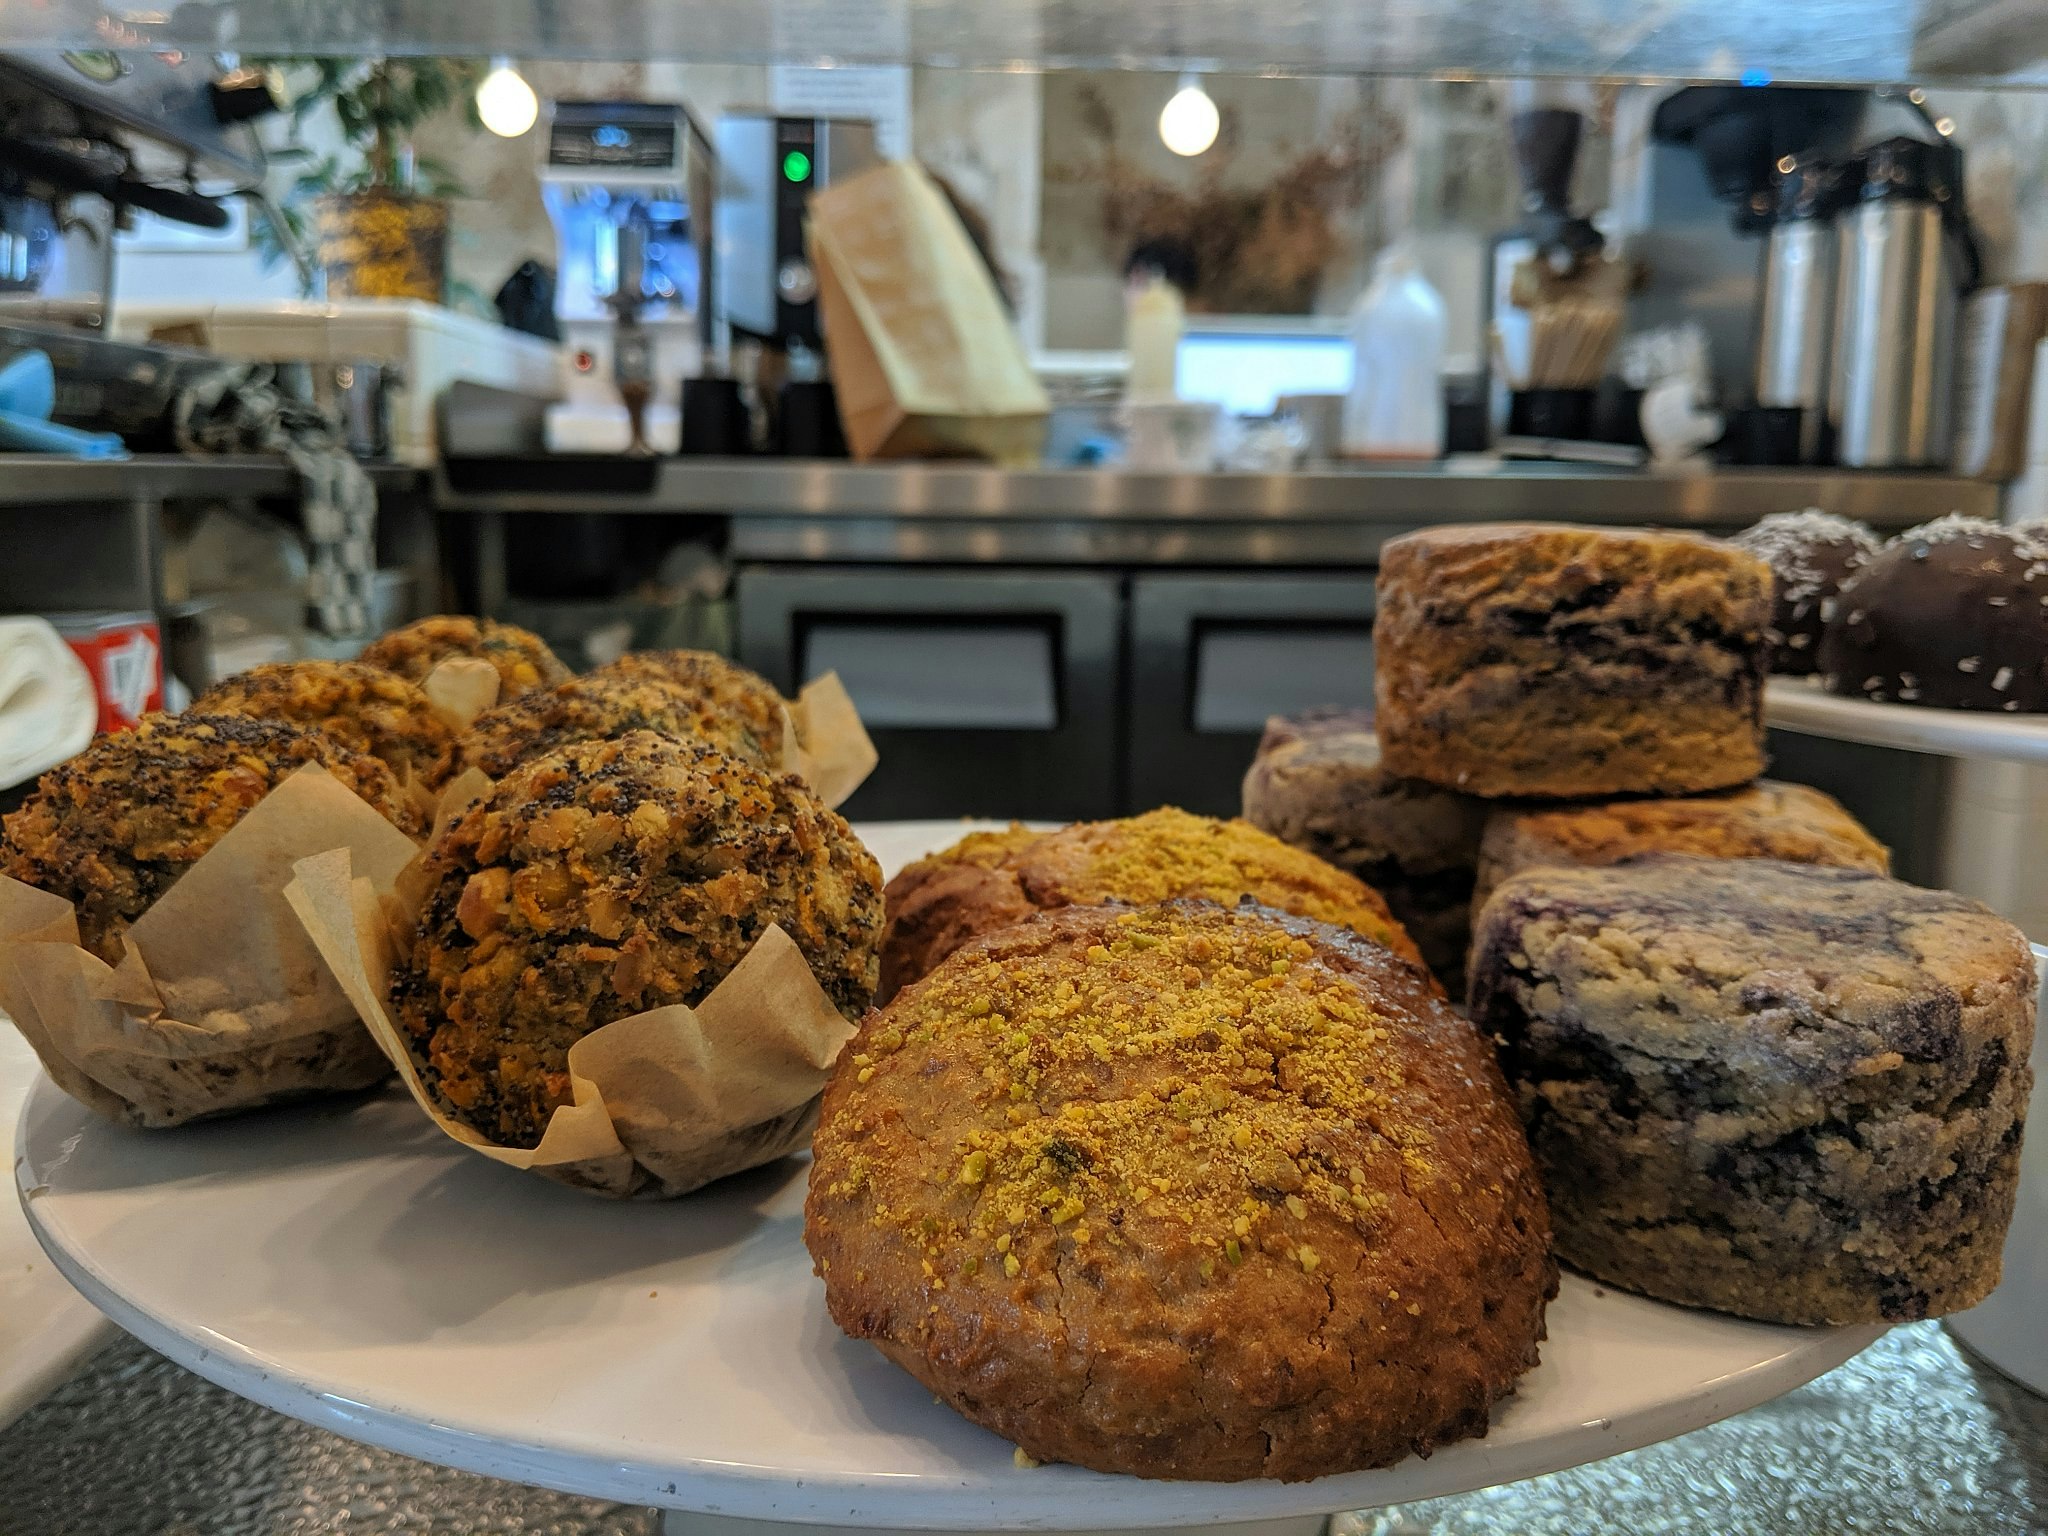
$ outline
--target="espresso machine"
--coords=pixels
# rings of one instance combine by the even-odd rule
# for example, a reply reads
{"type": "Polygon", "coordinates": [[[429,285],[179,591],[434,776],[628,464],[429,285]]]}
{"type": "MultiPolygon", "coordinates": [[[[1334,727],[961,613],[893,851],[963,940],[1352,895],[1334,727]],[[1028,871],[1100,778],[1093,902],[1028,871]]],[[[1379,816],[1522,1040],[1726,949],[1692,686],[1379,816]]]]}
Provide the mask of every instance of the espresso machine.
{"type": "Polygon", "coordinates": [[[139,451],[172,447],[171,407],[182,385],[213,366],[213,359],[181,348],[108,339],[115,286],[115,237],[136,211],[215,230],[230,223],[227,196],[258,197],[265,161],[248,122],[279,108],[265,75],[200,53],[25,52],[0,55],[0,361],[25,350],[46,354],[55,373],[51,418],[62,426],[117,433],[139,451]]]}
{"type": "Polygon", "coordinates": [[[805,226],[809,200],[817,191],[879,162],[874,126],[871,121],[734,112],[721,117],[716,129],[721,182],[715,217],[718,260],[715,289],[718,318],[733,340],[733,368],[749,398],[752,448],[801,457],[840,457],[846,452],[825,362],[817,307],[818,281],[810,262],[805,226]]]}
{"type": "Polygon", "coordinates": [[[545,431],[550,452],[673,453],[680,444],[683,381],[716,362],[710,297],[714,264],[711,209],[715,199],[715,161],[709,144],[686,109],[674,103],[559,100],[550,106],[540,180],[559,248],[555,310],[564,350],[563,398],[548,408],[545,431]]]}

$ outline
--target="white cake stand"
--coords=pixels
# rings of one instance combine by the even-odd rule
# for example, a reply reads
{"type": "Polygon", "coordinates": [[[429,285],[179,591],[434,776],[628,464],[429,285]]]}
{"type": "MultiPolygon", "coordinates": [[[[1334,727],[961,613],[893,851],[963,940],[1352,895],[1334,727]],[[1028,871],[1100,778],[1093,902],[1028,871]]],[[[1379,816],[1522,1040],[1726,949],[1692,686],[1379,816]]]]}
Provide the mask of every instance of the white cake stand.
{"type": "MultiPolygon", "coordinates": [[[[0,1208],[0,1428],[4,1428],[68,1375],[84,1356],[114,1334],[103,1316],[75,1292],[42,1251],[17,1207],[0,1208]]],[[[19,1112],[41,1072],[33,1051],[0,1013],[0,1143],[12,1144],[19,1112]]]]}
{"type": "Polygon", "coordinates": [[[1829,739],[1949,757],[2048,764],[2048,715],[1951,709],[1843,697],[1824,692],[1817,680],[1774,676],[1766,684],[1765,711],[1769,726],[1829,739]]]}
{"type": "MultiPolygon", "coordinates": [[[[1881,1334],[1882,1328],[1784,1329],[1643,1301],[1568,1276],[1550,1317],[1543,1357],[1487,1435],[1390,1468],[1301,1484],[1156,1482],[1014,1463],[1011,1446],[941,1406],[896,1367],[833,1328],[801,1243],[802,1163],[784,1162],[672,1204],[614,1204],[509,1171],[448,1142],[396,1091],[166,1132],[128,1132],[98,1120],[41,1080],[22,1115],[15,1169],[29,1224],[62,1271],[118,1324],[204,1377],[280,1411],[386,1449],[493,1476],[683,1512],[676,1528],[699,1532],[766,1522],[909,1530],[1124,1530],[1241,1524],[1276,1533],[1315,1529],[1325,1514],[1509,1482],[1671,1437],[1772,1398],[1845,1361],[1881,1334]]],[[[878,828],[871,840],[895,860],[934,840],[929,828],[910,835],[878,828]]]]}

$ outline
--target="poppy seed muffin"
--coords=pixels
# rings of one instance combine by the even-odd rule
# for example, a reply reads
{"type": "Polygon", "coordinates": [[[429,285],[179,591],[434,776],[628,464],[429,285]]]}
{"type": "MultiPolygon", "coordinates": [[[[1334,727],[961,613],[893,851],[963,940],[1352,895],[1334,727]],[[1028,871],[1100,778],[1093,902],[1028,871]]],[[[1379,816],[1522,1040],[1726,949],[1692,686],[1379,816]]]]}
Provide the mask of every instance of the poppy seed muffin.
{"type": "Polygon", "coordinates": [[[1382,896],[1427,963],[1454,995],[1461,995],[1476,863],[1488,803],[1420,780],[1398,777],[1383,770],[1378,739],[1369,712],[1324,710],[1297,717],[1270,719],[1242,787],[1243,815],[1249,823],[1357,877],[1382,896]]]}
{"type": "Polygon", "coordinates": [[[317,763],[409,836],[420,838],[427,830],[423,811],[380,760],[351,750],[331,735],[288,723],[244,715],[147,715],[134,729],[100,736],[76,757],[45,774],[24,806],[6,818],[0,848],[0,873],[71,900],[77,910],[81,945],[112,965],[120,963],[125,929],[279,783],[306,763],[317,763]]]}
{"type": "Polygon", "coordinates": [[[234,714],[289,722],[318,729],[349,747],[383,761],[404,782],[416,782],[428,790],[438,789],[452,773],[454,734],[420,687],[386,670],[362,662],[303,660],[261,665],[218,682],[193,701],[195,714],[234,714]]]}
{"type": "Polygon", "coordinates": [[[1878,554],[1882,543],[1867,525],[1815,509],[1769,515],[1730,541],[1768,562],[1773,576],[1773,614],[1768,635],[1772,647],[1771,672],[1788,675],[1808,676],[1819,670],[1818,650],[1826,622],[1832,616],[1841,586],[1878,554]]]}
{"type": "Polygon", "coordinates": [[[858,1018],[873,998],[881,914],[880,869],[845,824],[793,776],[764,772],[707,746],[640,731],[610,741],[577,743],[522,764],[441,831],[423,857],[425,895],[392,982],[395,1012],[428,1092],[444,1113],[505,1146],[537,1146],[554,1109],[570,1100],[566,1053],[577,1040],[610,1022],[666,1005],[699,1003],[734,968],[768,927],[779,924],[807,959],[826,995],[849,1020],[858,1018]]]}
{"type": "Polygon", "coordinates": [[[2016,1188],[2035,1021],[2035,974],[2026,937],[1977,901],[1854,870],[1779,862],[1662,855],[1610,869],[1529,869],[1498,888],[1474,932],[1472,1021],[1499,1043],[1551,1201],[1559,1258],[1601,1279],[1661,1299],[1787,1324],[1909,1321],[1970,1307],[1994,1288],[2016,1188]]]}
{"type": "Polygon", "coordinates": [[[677,688],[704,705],[700,735],[746,761],[782,768],[789,717],[784,698],[766,678],[728,659],[710,651],[678,649],[630,653],[588,675],[653,679],[677,688]]]}
{"type": "Polygon", "coordinates": [[[949,1404],[1041,1460],[1159,1478],[1299,1480],[1392,1462],[1486,1430],[1491,1406],[1536,1361],[1546,1301],[1556,1288],[1543,1195],[1490,1047],[1413,968],[1349,931],[1256,907],[1180,901],[1148,908],[1068,908],[975,941],[868,1019],[842,1055],[824,1096],[806,1207],[805,1238],[839,1327],[871,1342],[949,1404]]]}
{"type": "Polygon", "coordinates": [[[972,938],[1027,919],[1046,909],[1103,904],[1144,905],[1184,897],[1202,897],[1231,906],[1246,897],[1276,909],[1350,928],[1420,966],[1420,953],[1377,893],[1353,877],[1240,820],[1223,821],[1168,807],[1120,820],[1079,823],[1047,833],[1016,827],[1004,832],[971,834],[956,846],[905,867],[887,885],[888,924],[882,944],[880,1000],[886,1001],[972,938]]]}
{"type": "Polygon", "coordinates": [[[641,730],[715,746],[759,769],[773,769],[780,758],[749,754],[744,733],[732,731],[727,717],[700,697],[654,677],[593,672],[548,689],[533,690],[479,715],[457,742],[458,768],[477,769],[495,780],[520,764],[569,744],[613,739],[641,730]]]}
{"type": "Polygon", "coordinates": [[[1691,854],[1720,859],[1763,858],[1889,873],[1889,851],[1833,798],[1808,786],[1762,780],[1745,788],[1716,795],[1656,800],[1622,800],[1570,805],[1500,806],[1488,818],[1481,846],[1472,907],[1474,921],[1497,885],[1521,870],[1539,866],[1603,867],[1651,853],[1691,854]]]}
{"type": "Polygon", "coordinates": [[[1387,771],[1485,798],[1580,798],[1633,794],[1683,794],[1733,787],[1758,777],[1764,766],[1763,700],[1772,594],[1770,569],[1761,559],[1722,542],[1686,533],[1547,525],[1440,526],[1391,540],[1382,549],[1375,630],[1377,725],[1387,771]]]}
{"type": "Polygon", "coordinates": [[[357,659],[396,673],[414,683],[421,683],[438,663],[458,656],[487,660],[499,674],[501,702],[533,689],[551,686],[569,679],[569,670],[538,635],[517,626],[460,615],[443,615],[424,618],[390,632],[367,645],[357,659]]]}

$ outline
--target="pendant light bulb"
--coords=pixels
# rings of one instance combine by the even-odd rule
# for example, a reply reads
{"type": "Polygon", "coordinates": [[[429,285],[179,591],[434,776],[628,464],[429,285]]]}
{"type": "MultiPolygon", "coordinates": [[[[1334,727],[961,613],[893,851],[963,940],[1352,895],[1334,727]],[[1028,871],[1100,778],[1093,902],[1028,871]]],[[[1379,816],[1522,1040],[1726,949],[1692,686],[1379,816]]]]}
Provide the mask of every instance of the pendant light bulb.
{"type": "Polygon", "coordinates": [[[1193,76],[1184,76],[1179,88],[1162,110],[1159,120],[1159,133],[1166,147],[1175,154],[1190,157],[1201,154],[1214,144],[1220,128],[1220,113],[1215,103],[1193,76]]]}
{"type": "Polygon", "coordinates": [[[500,137],[517,138],[533,128],[539,114],[539,103],[535,91],[507,58],[493,59],[491,69],[477,87],[475,100],[478,114],[485,128],[500,137]]]}

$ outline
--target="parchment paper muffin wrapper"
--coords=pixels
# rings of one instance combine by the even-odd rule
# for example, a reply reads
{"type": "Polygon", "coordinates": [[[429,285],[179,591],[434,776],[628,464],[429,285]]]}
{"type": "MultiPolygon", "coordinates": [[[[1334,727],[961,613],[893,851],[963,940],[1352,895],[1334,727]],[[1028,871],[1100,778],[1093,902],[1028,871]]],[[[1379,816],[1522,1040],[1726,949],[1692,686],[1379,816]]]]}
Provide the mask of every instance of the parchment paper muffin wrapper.
{"type": "Polygon", "coordinates": [[[422,681],[421,686],[437,713],[456,732],[466,731],[478,716],[497,703],[501,687],[501,679],[495,667],[487,661],[473,657],[451,657],[437,664],[422,681]]]}
{"type": "Polygon", "coordinates": [[[773,925],[701,1004],[652,1009],[603,1026],[573,1044],[567,1056],[573,1102],[555,1109],[536,1148],[503,1147],[441,1112],[430,1099],[388,1006],[394,928],[406,925],[420,895],[416,865],[386,884],[356,872],[350,850],[338,849],[299,861],[286,898],[416,1102],[448,1137],[500,1163],[609,1197],[675,1197],[733,1173],[775,1160],[808,1143],[826,1076],[853,1029],[827,998],[794,941],[773,925]]]}
{"type": "Polygon", "coordinates": [[[802,776],[826,805],[835,809],[847,800],[878,764],[879,756],[836,672],[827,672],[807,683],[787,708],[792,728],[785,741],[784,768],[802,776]]]}
{"type": "Polygon", "coordinates": [[[389,1064],[283,898],[294,863],[311,853],[341,848],[369,877],[390,880],[418,854],[416,844],[318,765],[306,765],[276,786],[127,930],[122,963],[113,967],[79,945],[76,912],[69,900],[0,876],[0,1002],[59,1088],[108,1119],[139,1127],[167,1127],[307,1094],[364,1088],[387,1075],[389,1064]]]}
{"type": "MultiPolygon", "coordinates": [[[[826,805],[835,809],[851,795],[878,765],[878,754],[836,672],[827,672],[804,686],[796,700],[785,702],[782,768],[802,776],[826,805]]],[[[437,665],[422,685],[439,712],[458,731],[467,730],[478,714],[495,704],[499,685],[497,672],[487,663],[471,658],[452,658],[437,665]]],[[[436,831],[462,809],[488,791],[491,781],[477,770],[467,770],[442,788],[435,813],[436,831]]]]}

